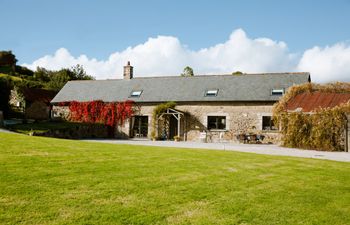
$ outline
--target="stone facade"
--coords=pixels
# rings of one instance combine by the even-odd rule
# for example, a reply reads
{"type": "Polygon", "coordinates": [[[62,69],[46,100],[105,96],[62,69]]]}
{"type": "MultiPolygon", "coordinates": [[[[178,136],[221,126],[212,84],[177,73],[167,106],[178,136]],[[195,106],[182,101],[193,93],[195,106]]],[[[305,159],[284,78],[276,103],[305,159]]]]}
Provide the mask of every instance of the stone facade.
{"type": "Polygon", "coordinates": [[[9,104],[13,112],[21,113],[19,114],[26,119],[41,120],[50,120],[50,114],[51,108],[50,101],[57,92],[42,89],[26,88],[20,88],[16,87],[10,91],[9,104]]]}
{"type": "Polygon", "coordinates": [[[34,102],[27,107],[25,111],[25,115],[27,119],[42,120],[48,120],[50,117],[50,107],[46,105],[46,104],[42,102],[37,101],[35,102],[34,102]]]}
{"type": "MultiPolygon", "coordinates": [[[[208,141],[213,142],[237,142],[237,135],[241,133],[247,134],[250,133],[261,134],[265,136],[264,142],[269,142],[276,143],[279,139],[279,135],[278,131],[264,131],[262,125],[262,116],[272,116],[272,112],[273,102],[201,102],[199,103],[189,103],[183,104],[179,103],[175,108],[186,115],[180,119],[180,136],[182,140],[195,141],[200,141],[200,132],[206,132],[208,141]],[[226,128],[221,130],[208,130],[207,128],[208,116],[224,116],[226,120],[226,128]]],[[[135,115],[148,116],[148,138],[151,138],[151,134],[153,130],[152,124],[153,122],[153,109],[159,104],[148,104],[144,103],[140,105],[139,110],[135,115]]],[[[130,134],[131,124],[129,119],[125,124],[118,128],[118,138],[127,138],[130,134]]],[[[68,117],[69,111],[67,107],[53,106],[53,112],[55,116],[66,118],[68,117]]],[[[156,136],[159,136],[162,128],[162,121],[157,120],[156,136]]]]}
{"type": "Polygon", "coordinates": [[[50,113],[52,113],[51,118],[54,120],[68,120],[69,118],[69,107],[67,106],[55,106],[55,104],[52,108],[52,112],[50,113]]]}
{"type": "Polygon", "coordinates": [[[23,112],[25,111],[26,103],[24,96],[19,90],[19,89],[15,87],[12,91],[11,89],[9,100],[9,106],[10,104],[11,108],[16,109],[16,111],[23,112]]]}
{"type": "Polygon", "coordinates": [[[350,114],[348,114],[347,117],[347,125],[345,131],[345,151],[348,152],[349,152],[350,148],[350,114]]]}

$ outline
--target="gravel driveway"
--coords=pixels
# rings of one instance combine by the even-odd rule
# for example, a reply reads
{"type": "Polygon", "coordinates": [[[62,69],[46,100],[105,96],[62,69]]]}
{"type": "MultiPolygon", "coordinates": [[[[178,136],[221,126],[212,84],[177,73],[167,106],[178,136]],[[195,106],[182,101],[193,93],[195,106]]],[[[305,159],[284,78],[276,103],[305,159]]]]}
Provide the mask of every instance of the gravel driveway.
{"type": "Polygon", "coordinates": [[[83,140],[88,141],[118,144],[143,145],[150,146],[170,147],[183,148],[208,149],[213,150],[218,150],[233,151],[254,153],[271,155],[290,156],[308,158],[313,158],[331,160],[337,161],[350,162],[350,152],[330,152],[310,150],[303,150],[292,148],[288,148],[282,147],[275,145],[253,144],[244,144],[222,143],[209,143],[187,142],[161,141],[154,141],[138,139],[134,140],[126,140],[104,139],[102,140],[96,139],[83,140]]]}
{"type": "MultiPolygon", "coordinates": [[[[84,139],[83,141],[117,144],[142,145],[148,146],[171,147],[182,148],[203,149],[216,150],[233,151],[254,153],[270,155],[289,156],[307,158],[313,158],[346,162],[350,162],[350,152],[330,152],[310,150],[303,150],[292,148],[288,148],[282,147],[275,145],[253,144],[244,144],[222,143],[210,143],[188,142],[160,141],[153,141],[142,139],[123,140],[109,139],[84,139]]],[[[0,128],[0,132],[13,133],[13,132],[0,128]]]]}

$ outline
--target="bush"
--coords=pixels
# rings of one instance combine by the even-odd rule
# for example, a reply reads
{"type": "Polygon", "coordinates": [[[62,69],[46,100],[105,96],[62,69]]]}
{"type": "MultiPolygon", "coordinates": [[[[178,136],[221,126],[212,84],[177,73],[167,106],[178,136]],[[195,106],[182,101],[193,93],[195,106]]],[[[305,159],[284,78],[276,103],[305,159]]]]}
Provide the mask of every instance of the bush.
{"type": "Polygon", "coordinates": [[[346,115],[350,113],[350,102],[331,108],[317,109],[310,113],[294,112],[286,112],[286,108],[288,101],[297,95],[304,92],[310,92],[318,91],[330,93],[350,93],[350,83],[338,83],[323,85],[309,83],[307,84],[292,87],[280,101],[274,105],[273,111],[275,123],[280,125],[282,137],[282,144],[288,147],[292,147],[330,151],[344,151],[344,135],[346,127],[347,119],[346,115]]]}

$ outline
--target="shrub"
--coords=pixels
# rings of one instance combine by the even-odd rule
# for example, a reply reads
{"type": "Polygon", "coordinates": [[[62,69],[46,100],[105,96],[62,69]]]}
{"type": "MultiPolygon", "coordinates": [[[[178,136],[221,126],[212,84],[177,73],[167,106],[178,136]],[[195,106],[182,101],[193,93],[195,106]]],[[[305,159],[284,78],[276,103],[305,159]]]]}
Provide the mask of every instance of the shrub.
{"type": "Polygon", "coordinates": [[[308,83],[290,88],[283,98],[277,103],[274,106],[273,112],[275,123],[280,125],[282,137],[282,143],[284,146],[301,148],[314,149],[329,151],[344,151],[344,134],[346,127],[347,119],[346,115],[350,113],[350,102],[342,104],[333,108],[319,108],[309,113],[295,112],[286,112],[286,108],[288,101],[297,95],[304,92],[313,92],[317,91],[331,93],[350,93],[350,83],[335,83],[323,85],[308,83]]]}

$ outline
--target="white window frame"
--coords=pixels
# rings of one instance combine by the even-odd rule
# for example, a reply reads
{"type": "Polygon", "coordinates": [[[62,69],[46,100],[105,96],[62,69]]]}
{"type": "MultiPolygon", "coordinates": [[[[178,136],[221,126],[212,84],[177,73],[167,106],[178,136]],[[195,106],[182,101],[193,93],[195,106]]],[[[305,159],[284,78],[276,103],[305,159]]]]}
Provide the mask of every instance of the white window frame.
{"type": "Polygon", "coordinates": [[[131,98],[136,98],[140,97],[143,91],[144,90],[133,90],[130,95],[131,98]]]}
{"type": "Polygon", "coordinates": [[[216,97],[218,95],[219,89],[209,89],[205,91],[205,97],[216,97]]]}
{"type": "Polygon", "coordinates": [[[271,91],[271,95],[277,96],[278,95],[283,95],[285,91],[284,88],[277,89],[276,87],[276,89],[272,89],[271,91]]]}
{"type": "Polygon", "coordinates": [[[272,118],[273,117],[272,113],[268,113],[264,112],[266,113],[258,113],[258,122],[256,127],[257,129],[262,131],[265,132],[275,132],[279,131],[278,125],[277,127],[275,124],[276,130],[264,130],[263,127],[263,118],[264,116],[268,116],[272,118]]]}
{"type": "Polygon", "coordinates": [[[206,128],[210,131],[228,131],[230,128],[230,118],[229,114],[225,113],[210,113],[206,114],[203,118],[203,124],[205,124],[206,128]],[[208,124],[208,117],[210,116],[221,116],[225,117],[226,123],[225,129],[211,129],[209,130],[207,126],[208,124]]]}

